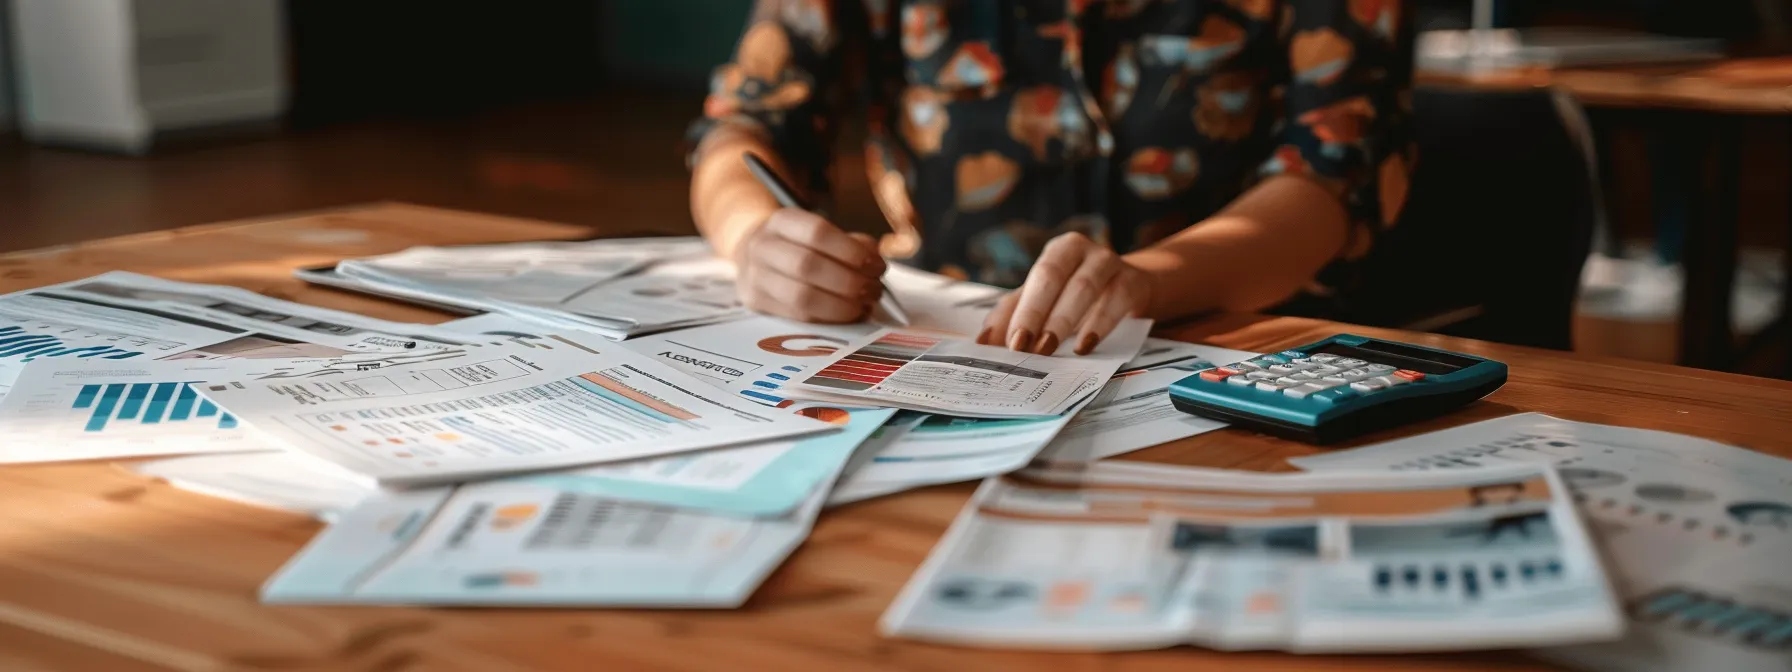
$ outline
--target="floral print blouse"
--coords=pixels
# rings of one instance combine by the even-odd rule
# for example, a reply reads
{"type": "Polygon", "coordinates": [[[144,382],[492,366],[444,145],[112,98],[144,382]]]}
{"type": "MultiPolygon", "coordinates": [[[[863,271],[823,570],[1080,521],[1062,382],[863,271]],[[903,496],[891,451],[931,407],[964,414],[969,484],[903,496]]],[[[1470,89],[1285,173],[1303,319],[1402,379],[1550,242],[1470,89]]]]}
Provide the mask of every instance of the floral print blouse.
{"type": "Polygon", "coordinates": [[[1266,175],[1297,174],[1317,180],[1340,198],[1351,218],[1349,242],[1337,261],[1319,274],[1311,291],[1322,294],[1348,289],[1352,266],[1395,221],[1404,202],[1412,160],[1407,125],[1410,107],[1411,41],[1400,0],[759,0],[732,62],[717,69],[694,139],[720,124],[741,124],[764,133],[814,195],[828,193],[831,151],[844,114],[862,104],[870,133],[865,156],[873,193],[894,231],[881,242],[884,254],[950,276],[1017,287],[1046,242],[1058,234],[1078,230],[1123,252],[1152,244],[1214,213],[1266,175]]]}

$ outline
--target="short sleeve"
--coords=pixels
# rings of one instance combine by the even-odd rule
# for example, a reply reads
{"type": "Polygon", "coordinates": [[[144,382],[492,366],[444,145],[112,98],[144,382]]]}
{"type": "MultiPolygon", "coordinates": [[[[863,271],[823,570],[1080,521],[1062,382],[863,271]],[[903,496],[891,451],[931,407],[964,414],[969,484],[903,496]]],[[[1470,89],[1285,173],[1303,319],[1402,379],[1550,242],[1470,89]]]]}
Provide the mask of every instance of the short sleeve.
{"type": "MultiPolygon", "coordinates": [[[[1350,219],[1350,232],[1340,261],[1360,260],[1396,221],[1405,202],[1412,157],[1409,128],[1412,69],[1412,40],[1402,0],[1288,0],[1282,8],[1278,33],[1286,58],[1284,76],[1278,87],[1280,107],[1271,155],[1260,168],[1261,176],[1288,174],[1309,176],[1326,186],[1342,200],[1350,219]]],[[[1321,284],[1336,284],[1322,275],[1321,284]]]]}
{"type": "Polygon", "coordinates": [[[858,3],[826,0],[758,0],[731,61],[714,70],[701,118],[693,124],[687,137],[695,149],[711,131],[726,124],[762,133],[813,194],[825,194],[834,135],[843,100],[843,44],[848,42],[842,23],[855,17],[843,17],[835,11],[858,3]]]}

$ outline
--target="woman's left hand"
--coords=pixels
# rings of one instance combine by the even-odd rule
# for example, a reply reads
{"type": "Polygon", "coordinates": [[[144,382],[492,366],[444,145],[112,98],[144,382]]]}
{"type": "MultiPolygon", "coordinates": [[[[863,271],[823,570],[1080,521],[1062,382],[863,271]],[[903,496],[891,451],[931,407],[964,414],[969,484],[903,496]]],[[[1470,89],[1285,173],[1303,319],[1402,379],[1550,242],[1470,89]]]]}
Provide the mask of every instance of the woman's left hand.
{"type": "Polygon", "coordinates": [[[1064,342],[1074,337],[1076,355],[1089,354],[1124,318],[1143,315],[1149,306],[1152,288],[1149,276],[1106,247],[1074,231],[1054,238],[1044,248],[1021,288],[1007,294],[990,312],[976,342],[987,344],[1005,344],[1012,350],[1050,355],[1064,342]]]}

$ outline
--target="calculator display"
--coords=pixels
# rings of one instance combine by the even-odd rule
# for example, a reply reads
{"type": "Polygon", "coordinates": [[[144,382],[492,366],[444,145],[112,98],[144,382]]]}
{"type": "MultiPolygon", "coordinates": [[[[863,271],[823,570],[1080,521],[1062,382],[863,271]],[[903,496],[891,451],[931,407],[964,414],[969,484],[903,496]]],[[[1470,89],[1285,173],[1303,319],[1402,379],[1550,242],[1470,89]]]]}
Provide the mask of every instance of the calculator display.
{"type": "Polygon", "coordinates": [[[1318,349],[1310,351],[1310,354],[1329,354],[1383,364],[1431,375],[1443,375],[1478,364],[1481,360],[1451,354],[1420,349],[1383,341],[1369,340],[1355,347],[1335,342],[1328,343],[1318,349]]]}

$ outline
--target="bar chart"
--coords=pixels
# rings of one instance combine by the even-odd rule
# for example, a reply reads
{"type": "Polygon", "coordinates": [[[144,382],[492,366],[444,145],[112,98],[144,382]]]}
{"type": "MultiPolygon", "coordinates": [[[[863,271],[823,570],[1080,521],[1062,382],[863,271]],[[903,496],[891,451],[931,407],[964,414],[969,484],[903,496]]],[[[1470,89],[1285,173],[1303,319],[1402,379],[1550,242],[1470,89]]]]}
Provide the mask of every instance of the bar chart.
{"type": "MultiPolygon", "coordinates": [[[[141,351],[121,348],[113,344],[102,344],[77,346],[56,335],[45,333],[29,333],[19,326],[2,326],[0,330],[0,360],[17,359],[22,362],[29,362],[42,358],[71,356],[81,358],[126,359],[142,355],[141,351]]],[[[95,334],[78,334],[80,341],[92,341],[95,334]]]]}
{"type": "Polygon", "coordinates": [[[237,419],[197,393],[192,382],[156,382],[148,383],[84,384],[74,399],[72,410],[89,412],[83,431],[95,433],[105,432],[116,423],[134,423],[144,425],[202,421],[215,424],[218,429],[235,429],[238,424],[237,419]]]}

